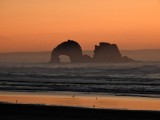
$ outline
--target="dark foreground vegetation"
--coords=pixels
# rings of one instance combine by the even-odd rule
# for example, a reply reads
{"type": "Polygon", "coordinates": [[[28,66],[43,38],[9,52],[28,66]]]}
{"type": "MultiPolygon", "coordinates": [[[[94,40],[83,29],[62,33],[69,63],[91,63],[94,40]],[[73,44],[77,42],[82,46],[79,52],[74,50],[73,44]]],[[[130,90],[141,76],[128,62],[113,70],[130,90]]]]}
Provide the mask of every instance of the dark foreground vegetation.
{"type": "Polygon", "coordinates": [[[138,111],[124,110],[120,110],[102,109],[90,109],[86,108],[70,107],[55,106],[35,105],[30,105],[14,104],[0,103],[0,120],[160,120],[160,111],[138,111]]]}

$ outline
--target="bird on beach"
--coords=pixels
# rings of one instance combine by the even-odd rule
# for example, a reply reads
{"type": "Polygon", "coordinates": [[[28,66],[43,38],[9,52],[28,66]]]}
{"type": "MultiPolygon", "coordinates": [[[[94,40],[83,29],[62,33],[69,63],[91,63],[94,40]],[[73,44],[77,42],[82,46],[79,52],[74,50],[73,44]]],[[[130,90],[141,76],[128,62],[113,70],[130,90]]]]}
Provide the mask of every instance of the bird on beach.
{"type": "Polygon", "coordinates": [[[75,95],[72,95],[73,98],[75,98],[75,95]]]}

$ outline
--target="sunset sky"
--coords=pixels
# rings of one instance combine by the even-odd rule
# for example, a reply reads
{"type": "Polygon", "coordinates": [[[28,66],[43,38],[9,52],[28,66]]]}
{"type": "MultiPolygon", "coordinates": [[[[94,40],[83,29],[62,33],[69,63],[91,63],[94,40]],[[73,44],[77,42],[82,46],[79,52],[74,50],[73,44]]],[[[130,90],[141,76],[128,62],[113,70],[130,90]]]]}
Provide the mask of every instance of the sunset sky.
{"type": "Polygon", "coordinates": [[[160,0],[0,0],[0,52],[13,52],[36,51],[50,51],[56,46],[60,43],[68,39],[72,39],[77,41],[82,45],[82,49],[89,50],[93,50],[95,45],[99,43],[100,41],[114,43],[118,44],[120,49],[160,49],[160,0]]]}

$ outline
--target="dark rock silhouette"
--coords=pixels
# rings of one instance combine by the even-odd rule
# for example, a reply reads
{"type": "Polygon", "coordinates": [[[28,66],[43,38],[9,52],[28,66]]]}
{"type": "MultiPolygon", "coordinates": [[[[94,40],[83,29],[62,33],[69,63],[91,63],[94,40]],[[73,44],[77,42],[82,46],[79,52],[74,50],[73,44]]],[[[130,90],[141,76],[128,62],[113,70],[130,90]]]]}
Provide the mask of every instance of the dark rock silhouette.
{"type": "Polygon", "coordinates": [[[60,59],[59,56],[61,55],[65,55],[69,56],[72,63],[81,62],[82,62],[82,51],[81,47],[77,42],[70,40],[67,41],[62,43],[55,48],[52,53],[51,58],[51,62],[54,63],[60,63],[60,59]]]}
{"type": "Polygon", "coordinates": [[[82,55],[82,50],[80,45],[76,42],[72,40],[68,40],[68,41],[62,43],[55,48],[53,49],[51,57],[51,63],[60,63],[60,59],[59,56],[62,55],[66,55],[70,57],[71,63],[74,63],[83,62],[81,63],[94,62],[102,63],[107,62],[132,62],[135,61],[131,59],[126,56],[122,57],[122,56],[116,44],[113,44],[101,42],[98,47],[97,44],[95,47],[94,54],[93,58],[87,55],[82,55]]]}
{"type": "Polygon", "coordinates": [[[122,59],[123,62],[134,62],[136,61],[132,59],[127,57],[128,56],[123,56],[122,59]]]}
{"type": "Polygon", "coordinates": [[[93,59],[95,62],[120,62],[122,61],[122,57],[118,48],[116,44],[112,44],[101,42],[98,47],[97,44],[95,47],[93,59]]]}
{"type": "Polygon", "coordinates": [[[92,62],[92,58],[91,57],[87,55],[83,55],[82,58],[82,62],[92,62]]]}

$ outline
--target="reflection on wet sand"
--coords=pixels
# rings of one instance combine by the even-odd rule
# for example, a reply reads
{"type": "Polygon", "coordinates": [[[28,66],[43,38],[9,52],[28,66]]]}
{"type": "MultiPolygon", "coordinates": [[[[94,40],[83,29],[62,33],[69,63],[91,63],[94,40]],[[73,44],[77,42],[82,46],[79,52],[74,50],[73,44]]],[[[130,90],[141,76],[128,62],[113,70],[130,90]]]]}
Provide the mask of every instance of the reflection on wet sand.
{"type": "Polygon", "coordinates": [[[122,109],[139,110],[160,110],[160,99],[158,98],[153,98],[135,97],[131,97],[113,96],[99,95],[73,94],[47,94],[41,93],[43,94],[33,94],[27,93],[21,94],[23,93],[0,93],[0,102],[5,102],[21,104],[43,104],[47,105],[66,106],[70,106],[96,108],[118,109],[122,109]]]}

